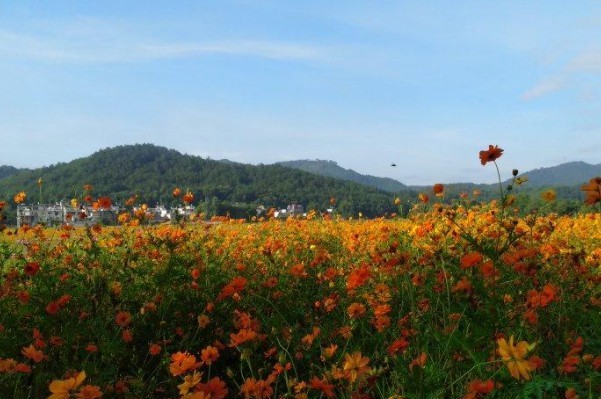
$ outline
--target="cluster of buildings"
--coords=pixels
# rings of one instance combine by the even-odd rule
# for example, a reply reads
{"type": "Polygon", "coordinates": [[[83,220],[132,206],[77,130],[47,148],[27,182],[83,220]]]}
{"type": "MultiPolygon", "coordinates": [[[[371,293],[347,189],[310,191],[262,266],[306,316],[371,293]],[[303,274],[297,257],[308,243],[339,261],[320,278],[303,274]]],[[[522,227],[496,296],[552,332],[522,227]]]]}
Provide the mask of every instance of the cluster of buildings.
{"type": "Polygon", "coordinates": [[[274,217],[279,218],[287,218],[290,216],[306,216],[306,213],[304,212],[304,208],[302,205],[296,204],[289,204],[286,209],[281,209],[274,212],[274,217]]]}
{"type": "MultiPolygon", "coordinates": [[[[67,225],[75,227],[80,226],[91,226],[99,223],[103,225],[119,225],[118,218],[120,214],[127,211],[123,206],[113,205],[107,208],[100,208],[85,204],[74,207],[69,203],[60,202],[53,204],[18,204],[17,209],[17,228],[25,225],[34,226],[40,224],[51,226],[67,225]]],[[[173,221],[180,217],[186,217],[196,212],[193,206],[178,207],[169,209],[159,204],[153,208],[147,207],[142,208],[138,207],[133,208],[134,214],[143,213],[145,221],[149,223],[160,223],[173,221]]],[[[285,219],[289,217],[302,217],[306,215],[303,205],[295,204],[288,205],[286,209],[280,209],[273,212],[274,218],[285,219]]],[[[265,216],[268,210],[260,205],[257,210],[257,216],[265,216]]],[[[332,213],[333,209],[328,209],[328,213],[332,213]]]]}
{"type": "MultiPolygon", "coordinates": [[[[29,204],[31,205],[19,204],[17,207],[17,226],[27,225],[32,226],[43,224],[47,226],[68,225],[76,227],[79,226],[90,226],[99,223],[106,225],[117,225],[119,214],[126,211],[126,209],[117,205],[113,205],[107,208],[94,208],[93,206],[84,204],[74,207],[61,201],[54,204],[29,204]]],[[[134,208],[134,212],[142,211],[146,220],[151,223],[160,223],[175,220],[177,216],[188,216],[194,212],[194,208],[190,206],[168,209],[160,205],[154,208],[147,208],[142,210],[139,208],[134,208]]]]}

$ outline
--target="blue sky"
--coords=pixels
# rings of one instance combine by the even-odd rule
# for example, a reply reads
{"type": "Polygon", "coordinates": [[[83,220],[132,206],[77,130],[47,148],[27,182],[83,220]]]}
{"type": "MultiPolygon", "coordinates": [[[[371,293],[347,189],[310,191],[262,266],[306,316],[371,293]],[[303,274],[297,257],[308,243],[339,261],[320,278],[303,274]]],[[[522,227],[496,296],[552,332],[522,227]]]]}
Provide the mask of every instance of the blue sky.
{"type": "Polygon", "coordinates": [[[256,164],[298,159],[329,159],[358,172],[391,177],[408,184],[428,184],[464,181],[493,182],[497,178],[494,168],[480,166],[478,152],[493,143],[506,150],[499,163],[506,177],[514,167],[522,171],[577,160],[601,164],[601,3],[594,1],[502,1],[380,1],[376,2],[322,1],[7,1],[0,2],[0,163],[20,167],[38,167],[83,157],[103,148],[132,143],[154,143],[189,154],[256,164]]]}

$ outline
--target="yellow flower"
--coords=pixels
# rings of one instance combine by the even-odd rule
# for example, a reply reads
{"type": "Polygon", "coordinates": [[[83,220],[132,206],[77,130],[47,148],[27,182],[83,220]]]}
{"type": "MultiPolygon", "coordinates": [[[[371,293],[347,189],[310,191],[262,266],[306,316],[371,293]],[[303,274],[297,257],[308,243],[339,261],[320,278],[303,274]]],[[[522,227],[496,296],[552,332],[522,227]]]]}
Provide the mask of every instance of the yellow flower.
{"type": "Polygon", "coordinates": [[[512,377],[519,380],[523,377],[526,381],[531,379],[530,372],[534,370],[525,358],[529,351],[533,349],[535,345],[530,345],[525,341],[521,341],[514,346],[514,338],[512,335],[508,343],[504,337],[497,340],[498,347],[497,352],[505,363],[512,377]]]}
{"type": "Polygon", "coordinates": [[[345,361],[343,365],[343,369],[349,380],[352,384],[358,378],[367,373],[371,370],[367,365],[371,359],[362,356],[361,352],[356,352],[351,355],[347,353],[345,356],[345,361]]]}
{"type": "Polygon", "coordinates": [[[73,378],[69,378],[65,380],[55,380],[50,383],[49,389],[52,394],[46,399],[68,399],[71,391],[77,387],[83,382],[86,377],[85,371],[81,371],[77,376],[73,378]]]}
{"type": "Polygon", "coordinates": [[[18,204],[25,202],[27,196],[25,192],[19,192],[13,198],[15,203],[18,204]]]}
{"type": "Polygon", "coordinates": [[[202,374],[196,371],[191,375],[187,375],[184,377],[184,381],[182,384],[178,385],[180,395],[186,395],[189,391],[190,389],[194,387],[200,382],[202,374]]]}
{"type": "Polygon", "coordinates": [[[556,200],[557,195],[555,191],[551,189],[549,189],[541,193],[541,197],[544,201],[548,202],[552,202],[556,200]]]}

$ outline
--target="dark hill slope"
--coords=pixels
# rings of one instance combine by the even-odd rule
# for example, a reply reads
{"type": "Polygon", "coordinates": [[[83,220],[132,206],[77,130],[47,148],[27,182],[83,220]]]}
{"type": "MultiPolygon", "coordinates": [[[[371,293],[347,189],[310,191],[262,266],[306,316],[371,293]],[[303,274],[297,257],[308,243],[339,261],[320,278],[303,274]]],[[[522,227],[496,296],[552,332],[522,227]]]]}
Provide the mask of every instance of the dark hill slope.
{"type": "Polygon", "coordinates": [[[532,170],[523,174],[528,177],[528,185],[532,187],[545,187],[572,186],[581,185],[587,182],[592,178],[597,176],[601,176],[601,164],[594,165],[583,162],[570,162],[551,167],[541,168],[532,170]]]}
{"type": "Polygon", "coordinates": [[[174,187],[192,191],[196,198],[195,204],[201,199],[217,197],[220,201],[282,207],[292,202],[297,202],[309,208],[324,209],[329,205],[329,198],[334,197],[346,213],[360,212],[373,216],[395,211],[390,195],[378,190],[354,183],[321,176],[277,165],[251,165],[223,162],[182,154],[176,151],[148,144],[137,144],[104,149],[87,157],[38,169],[22,171],[0,181],[0,192],[9,196],[18,191],[27,191],[29,201],[38,201],[39,194],[36,182],[40,176],[44,181],[42,193],[44,202],[55,201],[81,195],[83,184],[94,185],[94,195],[109,195],[116,201],[123,201],[133,194],[139,194],[141,200],[152,204],[158,201],[165,203],[172,201],[171,193],[174,187]]]}
{"type": "Polygon", "coordinates": [[[284,166],[305,171],[323,176],[350,181],[389,192],[397,192],[407,190],[407,186],[393,179],[361,174],[351,169],[347,169],[343,168],[333,161],[317,160],[298,160],[294,161],[280,162],[278,164],[284,166]]]}

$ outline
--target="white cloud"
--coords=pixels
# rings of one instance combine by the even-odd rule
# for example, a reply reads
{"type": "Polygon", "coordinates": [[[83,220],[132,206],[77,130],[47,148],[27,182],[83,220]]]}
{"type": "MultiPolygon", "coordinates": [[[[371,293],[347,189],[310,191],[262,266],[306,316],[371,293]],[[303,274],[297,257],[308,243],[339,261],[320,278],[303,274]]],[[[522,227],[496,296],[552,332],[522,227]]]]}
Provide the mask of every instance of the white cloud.
{"type": "Polygon", "coordinates": [[[95,26],[88,32],[74,32],[68,27],[62,30],[54,30],[49,32],[33,34],[0,30],[0,57],[17,58],[26,58],[44,61],[78,63],[123,63],[141,61],[205,56],[210,55],[224,55],[254,57],[279,60],[295,61],[324,59],[328,53],[327,49],[310,44],[272,40],[217,40],[202,42],[164,42],[152,39],[131,37],[129,32],[104,31],[95,26]]]}
{"type": "Polygon", "coordinates": [[[582,53],[573,60],[570,64],[570,69],[580,71],[584,71],[596,73],[601,73],[601,50],[590,50],[582,53]]]}
{"type": "Polygon", "coordinates": [[[141,58],[163,58],[196,56],[206,54],[220,54],[231,55],[252,56],[264,58],[284,60],[307,60],[316,59],[322,57],[324,53],[321,49],[313,46],[303,44],[268,41],[225,41],[201,44],[197,43],[146,45],[139,46],[137,50],[141,58]]]}
{"type": "Polygon", "coordinates": [[[523,100],[528,101],[541,97],[560,90],[566,86],[566,80],[562,77],[553,77],[544,80],[540,82],[532,88],[524,92],[521,96],[523,100]]]}

